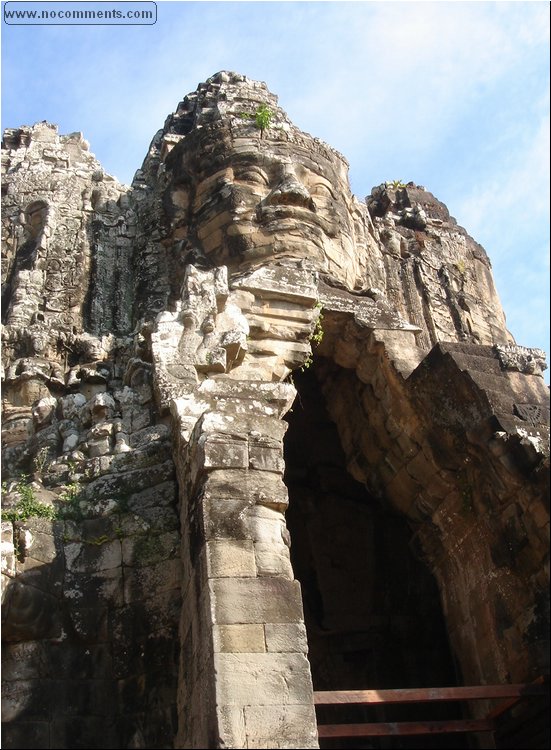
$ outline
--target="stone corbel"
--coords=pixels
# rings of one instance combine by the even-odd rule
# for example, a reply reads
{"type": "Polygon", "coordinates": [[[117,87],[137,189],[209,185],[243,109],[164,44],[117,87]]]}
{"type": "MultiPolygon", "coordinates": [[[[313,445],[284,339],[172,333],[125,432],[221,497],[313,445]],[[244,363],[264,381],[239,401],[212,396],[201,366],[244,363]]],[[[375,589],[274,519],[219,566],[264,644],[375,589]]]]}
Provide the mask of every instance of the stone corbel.
{"type": "Polygon", "coordinates": [[[512,370],[527,374],[542,376],[543,370],[547,369],[546,358],[545,352],[541,349],[533,348],[510,344],[495,344],[494,348],[503,370],[512,370]]]}

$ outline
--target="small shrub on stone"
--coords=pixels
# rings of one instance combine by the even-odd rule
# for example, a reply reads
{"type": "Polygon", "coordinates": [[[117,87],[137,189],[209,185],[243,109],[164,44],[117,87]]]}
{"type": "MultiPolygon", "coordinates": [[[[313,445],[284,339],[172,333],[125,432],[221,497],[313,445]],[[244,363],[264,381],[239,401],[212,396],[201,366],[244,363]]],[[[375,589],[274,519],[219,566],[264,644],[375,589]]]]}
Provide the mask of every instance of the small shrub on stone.
{"type": "MultiPolygon", "coordinates": [[[[11,522],[20,521],[24,521],[32,517],[38,517],[47,518],[53,520],[56,516],[56,511],[54,507],[42,502],[37,499],[32,486],[28,481],[28,477],[24,477],[17,483],[16,490],[19,498],[13,507],[2,511],[2,518],[11,522]]],[[[3,485],[3,490],[5,489],[5,485],[3,485]]]]}
{"type": "Polygon", "coordinates": [[[273,113],[265,104],[259,106],[255,113],[255,121],[256,127],[260,129],[262,138],[264,130],[269,127],[270,124],[273,117],[273,113]]]}

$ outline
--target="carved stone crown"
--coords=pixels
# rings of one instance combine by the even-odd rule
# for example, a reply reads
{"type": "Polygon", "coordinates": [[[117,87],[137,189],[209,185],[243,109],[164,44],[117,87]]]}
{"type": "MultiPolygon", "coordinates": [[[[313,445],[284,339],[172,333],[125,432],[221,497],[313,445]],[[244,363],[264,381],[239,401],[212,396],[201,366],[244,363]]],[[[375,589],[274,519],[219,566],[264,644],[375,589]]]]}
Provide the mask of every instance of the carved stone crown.
{"type": "Polygon", "coordinates": [[[217,129],[229,128],[233,138],[250,136],[259,132],[255,127],[254,118],[258,107],[265,105],[274,114],[265,135],[269,140],[287,142],[320,154],[325,158],[331,160],[337,158],[348,170],[349,164],[342,154],[324,142],[298,129],[290,120],[282,108],[278,106],[278,98],[269,91],[265,83],[253,80],[234,72],[222,71],[209,78],[206,82],[199,84],[195,92],[188,94],[178,105],[175,112],[166,119],[162,133],[162,141],[173,143],[201,129],[200,139],[211,136],[217,129]]]}

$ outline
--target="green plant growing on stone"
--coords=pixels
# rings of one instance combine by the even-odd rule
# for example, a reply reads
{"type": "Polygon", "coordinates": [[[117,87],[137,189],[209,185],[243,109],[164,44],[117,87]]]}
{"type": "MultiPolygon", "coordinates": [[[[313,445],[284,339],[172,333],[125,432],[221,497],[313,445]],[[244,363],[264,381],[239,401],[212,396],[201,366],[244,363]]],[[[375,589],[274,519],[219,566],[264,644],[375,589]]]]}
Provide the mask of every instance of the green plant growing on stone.
{"type": "Polygon", "coordinates": [[[59,495],[59,499],[63,505],[59,509],[58,514],[60,518],[74,520],[82,520],[83,516],[82,510],[80,506],[81,494],[81,489],[78,482],[74,482],[66,486],[68,487],[59,495]]]}
{"type": "Polygon", "coordinates": [[[406,185],[403,181],[398,179],[399,180],[394,180],[385,183],[387,187],[389,187],[394,190],[402,189],[406,187],[406,185]]]}
{"type": "Polygon", "coordinates": [[[309,368],[313,363],[313,358],[312,354],[309,354],[307,358],[301,367],[301,371],[303,371],[309,368]]]}
{"type": "Polygon", "coordinates": [[[44,446],[44,447],[39,450],[34,459],[34,465],[35,469],[38,473],[42,474],[47,463],[48,463],[49,453],[48,448],[44,446]]]}
{"type": "MultiPolygon", "coordinates": [[[[318,346],[322,341],[324,333],[322,324],[323,318],[323,314],[321,311],[321,303],[317,303],[316,307],[319,311],[315,324],[314,330],[309,340],[313,345],[318,346]]],[[[310,353],[300,369],[303,371],[311,366],[313,362],[313,355],[310,353]]]]}
{"type": "Polygon", "coordinates": [[[265,104],[261,104],[257,109],[255,113],[255,123],[257,128],[260,129],[260,137],[262,138],[265,130],[269,127],[271,122],[273,118],[273,112],[265,104]]]}
{"type": "Polygon", "coordinates": [[[86,544],[91,544],[93,545],[100,546],[110,541],[109,537],[106,535],[102,535],[100,536],[84,540],[86,544]]]}
{"type": "Polygon", "coordinates": [[[455,263],[455,267],[461,276],[465,276],[466,267],[464,259],[460,259],[455,263]]]}
{"type": "Polygon", "coordinates": [[[311,337],[311,341],[316,344],[316,346],[320,344],[323,338],[324,333],[322,324],[323,318],[323,314],[321,310],[321,305],[319,302],[315,307],[320,310],[318,316],[316,320],[314,331],[311,337]]]}
{"type": "Polygon", "coordinates": [[[14,507],[1,511],[2,518],[11,522],[20,521],[24,521],[32,517],[37,517],[46,518],[52,520],[56,519],[56,509],[52,506],[42,502],[36,497],[33,487],[28,481],[28,477],[24,476],[16,485],[16,491],[19,497],[14,507]]]}

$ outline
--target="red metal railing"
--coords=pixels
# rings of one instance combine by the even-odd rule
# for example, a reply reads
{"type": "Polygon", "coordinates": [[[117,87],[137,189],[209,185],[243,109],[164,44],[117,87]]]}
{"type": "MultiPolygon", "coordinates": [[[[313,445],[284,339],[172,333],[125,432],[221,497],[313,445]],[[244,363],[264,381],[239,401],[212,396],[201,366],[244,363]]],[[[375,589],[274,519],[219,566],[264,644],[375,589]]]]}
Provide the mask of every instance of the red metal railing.
{"type": "Polygon", "coordinates": [[[497,718],[527,697],[547,695],[549,691],[548,682],[541,677],[532,683],[509,685],[483,685],[485,686],[379,690],[314,691],[314,705],[319,706],[353,705],[366,706],[411,703],[430,703],[446,701],[465,701],[487,699],[504,699],[482,719],[456,719],[432,721],[368,722],[357,724],[318,724],[318,737],[323,738],[332,738],[427,734],[494,731],[497,726],[497,718]]]}

